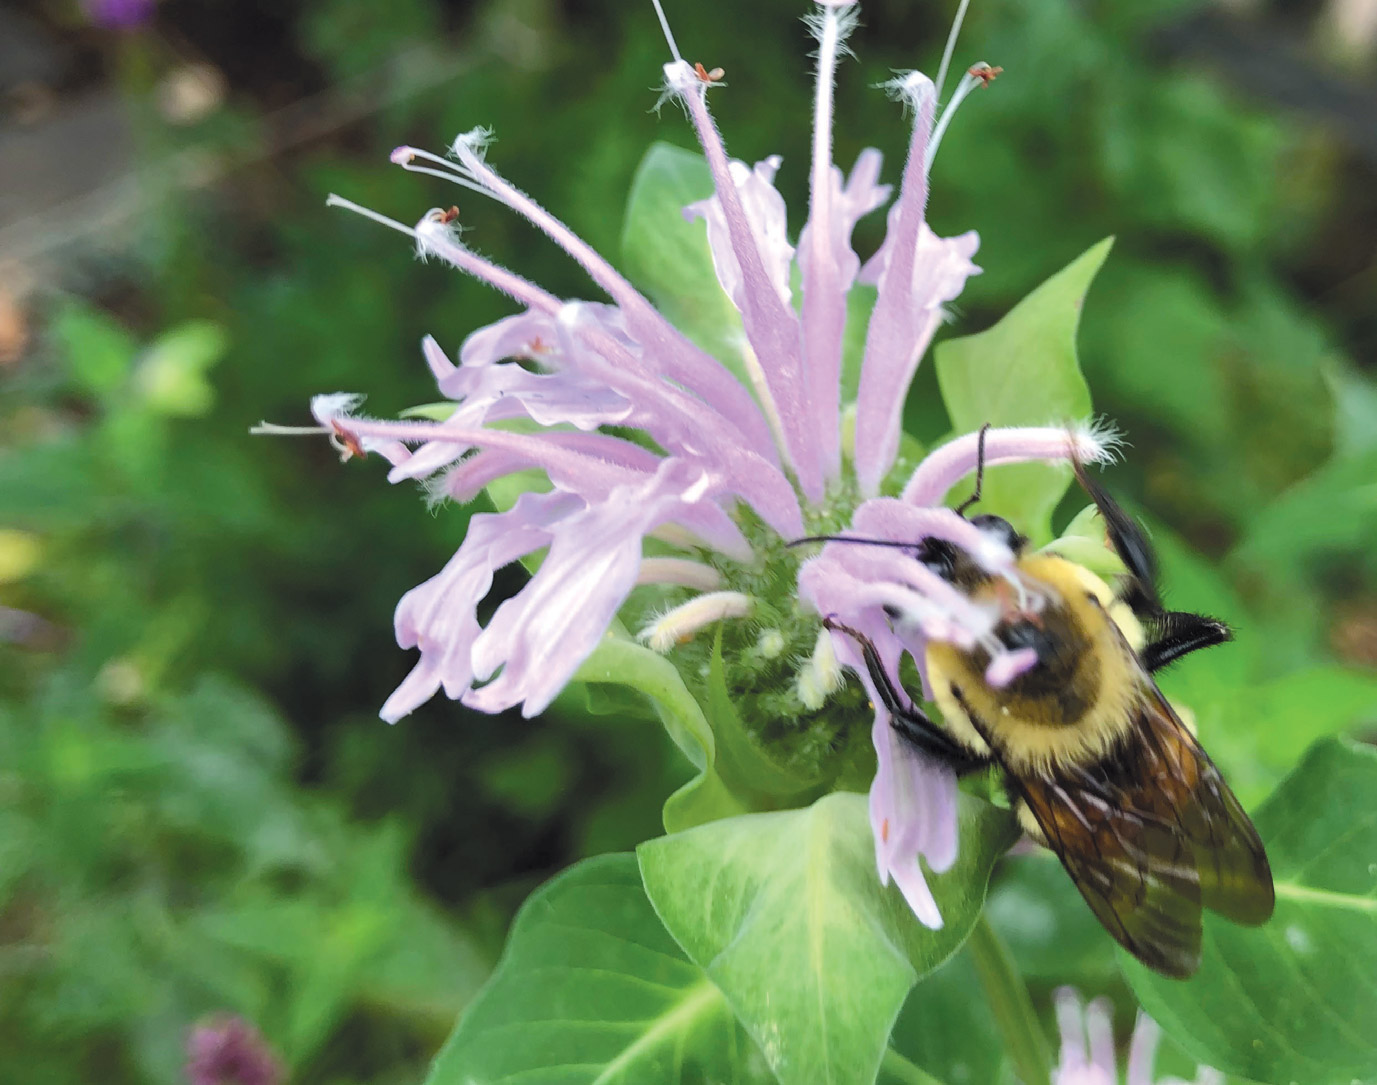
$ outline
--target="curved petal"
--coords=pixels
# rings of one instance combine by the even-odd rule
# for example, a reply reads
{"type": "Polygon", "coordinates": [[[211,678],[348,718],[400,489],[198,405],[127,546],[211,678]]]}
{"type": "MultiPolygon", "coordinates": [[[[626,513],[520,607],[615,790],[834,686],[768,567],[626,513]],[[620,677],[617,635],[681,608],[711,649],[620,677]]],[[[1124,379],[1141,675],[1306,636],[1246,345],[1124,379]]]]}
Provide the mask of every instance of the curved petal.
{"type": "Polygon", "coordinates": [[[811,215],[800,236],[798,251],[803,297],[801,316],[808,398],[822,446],[822,459],[829,477],[836,477],[840,466],[839,420],[842,351],[847,312],[847,295],[855,281],[861,263],[850,243],[856,221],[880,206],[889,198],[890,186],[877,183],[883,156],[873,148],[862,151],[844,187],[842,171],[833,165],[825,173],[825,193],[814,193],[811,215]]]}
{"type": "Polygon", "coordinates": [[[708,497],[711,483],[700,466],[670,459],[645,483],[616,488],[605,500],[566,517],[553,532],[549,551],[537,574],[517,595],[503,603],[475,642],[472,654],[475,674],[480,680],[502,670],[492,682],[467,694],[465,702],[484,711],[495,712],[522,703],[524,716],[531,717],[546,707],[604,635],[615,612],[637,581],[643,535],[662,522],[678,518],[708,497]]]}
{"type": "Polygon", "coordinates": [[[477,606],[490,589],[495,570],[549,544],[552,526],[585,506],[576,495],[560,493],[538,494],[526,493],[506,513],[474,515],[462,546],[438,574],[405,594],[397,606],[394,622],[397,642],[402,648],[419,647],[422,659],[384,705],[380,715],[389,722],[395,722],[429,699],[443,686],[450,698],[457,698],[473,683],[472,647],[481,630],[477,618],[477,606]]]}
{"type": "MultiPolygon", "coordinates": [[[[784,304],[789,304],[791,296],[789,278],[794,249],[787,238],[787,211],[783,198],[774,186],[774,178],[782,161],[780,155],[772,155],[750,167],[736,159],[729,163],[730,175],[757,240],[768,281],[784,304]]],[[[746,287],[739,261],[733,247],[727,220],[719,195],[686,205],[682,212],[686,221],[706,220],[710,250],[719,282],[740,310],[745,303],[742,295],[746,287]]]]}
{"type": "Polygon", "coordinates": [[[867,334],[866,351],[857,398],[855,464],[864,494],[874,495],[898,452],[904,402],[917,367],[942,319],[942,305],[959,295],[968,277],[979,271],[971,259],[979,245],[974,231],[952,238],[940,238],[923,222],[911,236],[900,214],[919,214],[922,209],[900,203],[891,211],[889,235],[871,263],[878,263],[880,292],[867,334]]]}

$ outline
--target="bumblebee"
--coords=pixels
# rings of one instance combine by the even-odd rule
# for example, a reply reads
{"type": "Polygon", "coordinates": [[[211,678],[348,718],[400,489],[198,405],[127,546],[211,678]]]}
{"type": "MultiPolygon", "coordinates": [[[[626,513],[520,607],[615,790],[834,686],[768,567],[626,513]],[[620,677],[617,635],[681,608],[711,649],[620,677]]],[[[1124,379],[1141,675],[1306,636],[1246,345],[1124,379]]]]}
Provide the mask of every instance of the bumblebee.
{"type": "Polygon", "coordinates": [[[912,548],[917,559],[974,599],[999,608],[993,635],[1007,650],[1034,649],[1037,663],[999,687],[986,680],[991,651],[931,641],[926,650],[926,671],[943,724],[935,723],[892,682],[872,644],[862,635],[829,619],[826,624],[850,635],[860,645],[869,675],[897,730],[914,746],[949,763],[961,774],[993,766],[1001,773],[1018,820],[1030,836],[1053,851],[1104,928],[1145,965],[1169,977],[1187,978],[1199,968],[1203,908],[1243,925],[1260,925],[1272,915],[1275,894],[1268,861],[1257,831],[1212,762],[1156,685],[1152,674],[1183,655],[1231,639],[1227,624],[1202,615],[1166,610],[1157,594],[1155,557],[1141,528],[1076,464],[1077,478],[1102,515],[1109,541],[1127,571],[1115,590],[1087,569],[1051,553],[1033,553],[1007,520],[989,514],[969,518],[972,524],[1009,545],[1028,597],[1013,598],[1008,581],[989,574],[959,548],[945,540],[926,538],[912,548]]]}

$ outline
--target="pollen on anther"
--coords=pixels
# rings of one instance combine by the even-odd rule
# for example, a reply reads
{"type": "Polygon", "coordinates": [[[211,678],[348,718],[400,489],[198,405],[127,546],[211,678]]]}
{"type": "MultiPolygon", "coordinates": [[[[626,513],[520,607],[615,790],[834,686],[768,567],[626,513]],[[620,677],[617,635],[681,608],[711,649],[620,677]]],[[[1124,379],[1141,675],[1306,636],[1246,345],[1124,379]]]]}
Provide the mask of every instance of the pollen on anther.
{"type": "Polygon", "coordinates": [[[968,74],[980,80],[983,87],[987,87],[1003,72],[1003,68],[998,66],[992,66],[985,62],[981,62],[968,69],[968,74]]]}
{"type": "Polygon", "coordinates": [[[451,205],[448,209],[441,211],[437,216],[438,221],[445,225],[449,225],[457,221],[460,216],[459,208],[455,205],[451,205]]]}
{"type": "Polygon", "coordinates": [[[706,83],[715,83],[720,81],[724,77],[725,73],[724,69],[720,67],[716,67],[710,70],[706,69],[701,62],[695,62],[694,67],[695,73],[701,82],[706,83]]]}
{"type": "Polygon", "coordinates": [[[353,458],[365,458],[367,453],[357,436],[347,430],[336,420],[331,420],[331,426],[334,432],[336,447],[340,449],[342,462],[353,458]]]}

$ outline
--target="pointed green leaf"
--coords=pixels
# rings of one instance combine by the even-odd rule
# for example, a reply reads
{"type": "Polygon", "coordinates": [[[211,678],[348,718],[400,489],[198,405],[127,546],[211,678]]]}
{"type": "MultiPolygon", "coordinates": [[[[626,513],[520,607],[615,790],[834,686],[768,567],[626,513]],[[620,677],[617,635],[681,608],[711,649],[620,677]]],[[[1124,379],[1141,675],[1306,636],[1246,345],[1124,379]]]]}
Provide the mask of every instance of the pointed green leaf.
{"type": "Polygon", "coordinates": [[[805,809],[737,817],[643,843],[638,850],[644,884],[657,913],[676,940],[718,985],[784,1085],[869,1085],[875,1080],[893,1023],[913,983],[951,956],[966,937],[981,908],[991,865],[1013,839],[1008,815],[974,799],[962,798],[960,858],[952,869],[928,880],[947,925],[937,932],[920,925],[896,888],[879,886],[865,795],[834,792],[805,809]]]}
{"type": "Polygon", "coordinates": [[[762,1058],[733,1018],[720,992],[698,967],[687,960],[659,923],[643,892],[633,856],[622,854],[586,860],[543,886],[521,907],[494,975],[463,1016],[433,1065],[426,1085],[642,1085],[713,1081],[733,1085],[765,1085],[772,1080],[762,1058]]]}
{"type": "Polygon", "coordinates": [[[1202,964],[1198,975],[1186,982],[1164,979],[1123,955],[1122,966],[1145,1009],[1190,1053],[1206,1064],[1262,1082],[1316,1085],[1371,1085],[1377,1078],[1377,876],[1377,749],[1336,738],[1318,743],[1257,814],[1256,824],[1265,842],[1276,883],[1276,913],[1263,928],[1243,928],[1207,914],[1202,964]]]}
{"type": "MultiPolygon", "coordinates": [[[[1044,425],[1083,420],[1091,411],[1091,398],[1076,355],[1075,336],[1085,295],[1113,242],[1106,238],[1034,290],[993,327],[979,334],[944,341],[935,348],[935,365],[941,393],[956,434],[975,431],[987,423],[997,426],[1044,425]]],[[[1050,515],[1071,480],[1065,467],[1029,463],[991,469],[985,480],[984,505],[1010,520],[1039,544],[1050,537],[1050,515]]]]}
{"type": "Polygon", "coordinates": [[[687,205],[713,195],[712,177],[702,155],[659,141],[646,152],[633,179],[624,220],[622,238],[622,268],[627,277],[654,302],[659,311],[695,343],[725,364],[749,387],[741,352],[744,335],[741,317],[716,278],[704,222],[686,222],[681,211],[687,205]]]}

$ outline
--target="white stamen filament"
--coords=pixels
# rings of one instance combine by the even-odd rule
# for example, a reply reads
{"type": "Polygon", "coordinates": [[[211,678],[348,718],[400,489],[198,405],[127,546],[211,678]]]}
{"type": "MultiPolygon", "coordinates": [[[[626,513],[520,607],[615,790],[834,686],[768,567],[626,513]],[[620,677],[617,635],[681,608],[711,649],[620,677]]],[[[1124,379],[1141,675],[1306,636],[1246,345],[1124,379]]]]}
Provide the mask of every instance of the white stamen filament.
{"type": "Polygon", "coordinates": [[[249,430],[250,435],[297,436],[316,436],[333,433],[325,426],[296,426],[282,425],[261,421],[249,430]]]}
{"type": "Polygon", "coordinates": [[[725,620],[746,617],[752,611],[753,601],[750,596],[734,591],[718,591],[701,595],[669,611],[641,630],[637,637],[656,652],[667,653],[676,645],[691,640],[696,633],[706,626],[725,620]]]}
{"type": "Polygon", "coordinates": [[[682,58],[662,6],[660,0],[652,0],[663,33],[671,53],[676,62],[682,63],[682,58]]]}
{"type": "Polygon", "coordinates": [[[930,172],[936,154],[946,130],[960,105],[976,86],[982,85],[984,81],[981,77],[968,72],[961,80],[935,126],[927,145],[925,159],[925,169],[930,172]]]}
{"type": "Polygon", "coordinates": [[[959,7],[948,36],[935,82],[935,90],[939,98],[945,80],[970,0],[962,0],[959,7]]]}
{"type": "Polygon", "coordinates": [[[637,579],[637,584],[672,584],[694,588],[701,591],[713,591],[721,586],[721,574],[713,567],[688,559],[665,557],[643,557],[637,579]]]}
{"type": "Polygon", "coordinates": [[[340,207],[358,214],[411,237],[416,238],[415,229],[347,199],[332,193],[327,198],[326,207],[340,207]]]}

